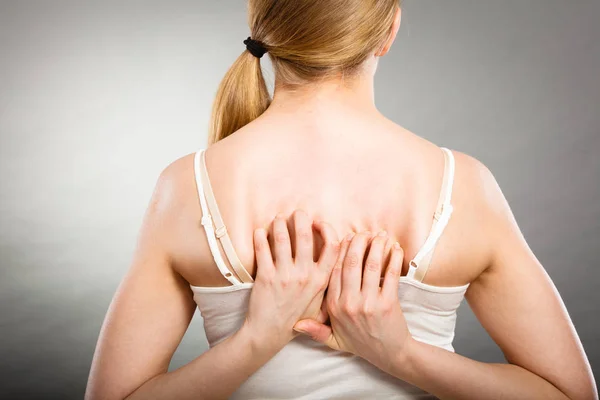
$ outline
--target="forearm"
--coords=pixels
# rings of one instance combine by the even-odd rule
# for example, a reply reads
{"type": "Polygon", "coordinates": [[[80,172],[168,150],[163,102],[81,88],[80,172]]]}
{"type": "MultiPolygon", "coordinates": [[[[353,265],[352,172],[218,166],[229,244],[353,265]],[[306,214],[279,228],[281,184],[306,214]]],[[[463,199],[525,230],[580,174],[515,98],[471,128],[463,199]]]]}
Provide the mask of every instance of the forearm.
{"type": "Polygon", "coordinates": [[[391,374],[416,386],[442,399],[511,399],[509,400],[539,398],[568,400],[567,396],[546,380],[516,365],[508,364],[492,364],[476,361],[438,347],[417,341],[412,339],[404,356],[394,361],[391,374]]]}
{"type": "Polygon", "coordinates": [[[254,373],[277,353],[280,348],[273,346],[258,345],[256,340],[247,330],[243,328],[181,368],[158,376],[147,382],[126,398],[127,400],[154,399],[226,399],[254,373]]]}

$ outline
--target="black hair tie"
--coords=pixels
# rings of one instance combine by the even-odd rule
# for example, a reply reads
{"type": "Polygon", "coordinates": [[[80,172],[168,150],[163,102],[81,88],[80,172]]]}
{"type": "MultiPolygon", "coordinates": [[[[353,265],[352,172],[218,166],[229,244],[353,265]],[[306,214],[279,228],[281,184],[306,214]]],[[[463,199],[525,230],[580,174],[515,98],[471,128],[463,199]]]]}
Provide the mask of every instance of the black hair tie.
{"type": "Polygon", "coordinates": [[[245,44],[247,49],[251,54],[260,59],[267,51],[267,50],[263,45],[261,42],[255,40],[250,37],[248,37],[243,43],[245,44]]]}

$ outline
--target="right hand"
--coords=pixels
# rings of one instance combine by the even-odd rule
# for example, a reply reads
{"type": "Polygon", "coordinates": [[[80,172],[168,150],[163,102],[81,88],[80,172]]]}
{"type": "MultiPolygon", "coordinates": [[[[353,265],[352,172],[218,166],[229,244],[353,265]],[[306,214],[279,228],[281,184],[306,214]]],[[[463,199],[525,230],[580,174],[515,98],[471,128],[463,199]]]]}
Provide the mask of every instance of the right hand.
{"type": "Polygon", "coordinates": [[[348,352],[358,355],[385,372],[391,373],[398,359],[405,359],[413,340],[400,305],[398,290],[404,254],[397,241],[392,247],[390,256],[386,267],[386,251],[387,235],[384,231],[372,239],[371,234],[363,232],[355,235],[349,234],[342,243],[338,262],[332,273],[326,300],[324,305],[331,319],[331,326],[326,325],[322,322],[308,319],[296,324],[295,329],[334,349],[348,352]],[[381,273],[385,266],[385,275],[382,287],[380,287],[381,273]]]}
{"type": "Polygon", "coordinates": [[[249,308],[244,325],[255,336],[274,346],[281,348],[299,334],[292,330],[296,322],[303,318],[322,319],[321,307],[330,276],[339,254],[340,245],[335,230],[325,222],[312,222],[304,211],[297,210],[293,215],[295,238],[295,257],[292,257],[291,241],[286,220],[280,213],[273,222],[273,254],[270,246],[265,229],[259,228],[254,233],[254,242],[257,265],[257,272],[249,303],[249,308]],[[323,238],[323,246],[317,263],[313,259],[313,226],[323,238]]]}

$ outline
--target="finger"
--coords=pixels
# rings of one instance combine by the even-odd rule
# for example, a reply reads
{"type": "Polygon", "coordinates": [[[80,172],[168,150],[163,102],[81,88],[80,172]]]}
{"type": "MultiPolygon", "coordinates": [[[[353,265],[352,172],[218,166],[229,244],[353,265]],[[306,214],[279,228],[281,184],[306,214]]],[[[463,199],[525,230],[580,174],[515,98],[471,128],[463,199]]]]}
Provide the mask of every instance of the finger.
{"type": "Polygon", "coordinates": [[[302,333],[309,336],[314,340],[321,343],[325,344],[331,348],[336,350],[340,350],[340,349],[334,335],[331,327],[313,320],[308,319],[298,321],[295,325],[293,329],[298,332],[302,333]]]}
{"type": "Polygon", "coordinates": [[[366,249],[369,243],[371,236],[371,232],[361,232],[353,237],[342,265],[342,288],[340,296],[344,296],[355,297],[360,293],[363,264],[366,249]]]}
{"type": "MultiPolygon", "coordinates": [[[[395,241],[388,237],[388,239],[385,246],[384,253],[384,257],[382,261],[382,267],[385,272],[385,268],[389,263],[391,258],[392,252],[392,247],[394,243],[397,243],[395,241]]],[[[384,274],[383,272],[379,279],[379,282],[380,290],[384,280],[384,274]]]]}
{"type": "Polygon", "coordinates": [[[387,233],[384,231],[378,234],[372,241],[363,271],[362,280],[362,285],[361,290],[364,296],[371,296],[376,297],[379,293],[379,287],[384,255],[384,251],[387,239],[387,233]]]}
{"type": "Polygon", "coordinates": [[[329,318],[329,314],[327,308],[325,299],[324,299],[321,306],[319,314],[316,319],[316,321],[320,323],[325,324],[329,318]]]}
{"type": "Polygon", "coordinates": [[[329,284],[327,290],[327,297],[335,301],[339,299],[341,293],[342,285],[342,266],[350,244],[354,234],[353,232],[346,236],[346,238],[342,242],[340,246],[340,250],[329,280],[329,284]]]}
{"type": "Polygon", "coordinates": [[[295,243],[295,259],[303,265],[307,265],[313,262],[313,236],[311,219],[309,217],[307,213],[302,210],[296,210],[293,215],[295,243]]]}
{"type": "Polygon", "coordinates": [[[340,250],[340,245],[337,234],[331,225],[323,221],[315,221],[313,225],[319,233],[323,239],[323,245],[318,261],[318,265],[329,274],[334,267],[338,258],[340,250]]]}
{"type": "Polygon", "coordinates": [[[257,265],[257,276],[265,274],[272,273],[274,269],[274,265],[269,243],[267,238],[267,234],[266,230],[262,228],[259,228],[254,231],[254,247],[257,265]]]}
{"type": "Polygon", "coordinates": [[[382,296],[390,300],[394,300],[398,298],[398,289],[404,254],[403,250],[397,242],[392,247],[392,254],[390,258],[390,261],[387,267],[383,285],[381,292],[382,296]]]}
{"type": "Polygon", "coordinates": [[[287,260],[291,260],[292,256],[290,238],[286,220],[282,214],[278,214],[275,219],[273,223],[273,231],[274,253],[276,263],[287,260]]]}

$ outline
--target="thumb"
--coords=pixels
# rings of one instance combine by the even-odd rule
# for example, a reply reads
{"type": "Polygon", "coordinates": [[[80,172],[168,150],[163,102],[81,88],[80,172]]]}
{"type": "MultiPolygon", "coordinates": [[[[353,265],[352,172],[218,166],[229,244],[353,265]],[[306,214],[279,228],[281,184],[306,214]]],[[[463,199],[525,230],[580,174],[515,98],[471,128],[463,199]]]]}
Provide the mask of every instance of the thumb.
{"type": "Polygon", "coordinates": [[[338,347],[331,327],[327,325],[323,324],[311,319],[306,319],[298,321],[294,326],[293,329],[298,332],[302,333],[309,336],[314,340],[321,343],[325,344],[334,349],[338,349],[338,347]]]}

